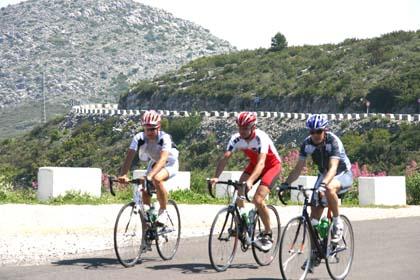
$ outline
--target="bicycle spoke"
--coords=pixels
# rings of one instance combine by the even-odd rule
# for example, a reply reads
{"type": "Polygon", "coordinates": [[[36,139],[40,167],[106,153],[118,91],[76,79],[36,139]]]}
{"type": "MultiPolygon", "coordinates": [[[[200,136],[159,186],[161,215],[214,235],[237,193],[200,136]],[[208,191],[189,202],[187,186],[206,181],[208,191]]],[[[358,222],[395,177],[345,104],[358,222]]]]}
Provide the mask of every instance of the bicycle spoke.
{"type": "Polygon", "coordinates": [[[133,215],[134,203],[129,203],[122,208],[118,214],[114,229],[114,248],[118,259],[121,264],[126,267],[133,266],[137,262],[139,258],[141,253],[140,251],[142,242],[143,234],[143,222],[140,215],[136,214],[133,215]]]}
{"type": "Polygon", "coordinates": [[[179,245],[180,237],[181,224],[179,212],[178,208],[175,202],[170,199],[167,204],[167,220],[166,224],[162,227],[158,227],[157,235],[158,235],[157,241],[156,243],[158,252],[162,259],[167,260],[172,259],[176,252],[179,245]]]}
{"type": "Polygon", "coordinates": [[[295,217],[286,226],[283,232],[280,244],[280,255],[279,259],[280,267],[283,278],[288,279],[305,279],[309,266],[307,262],[310,258],[311,251],[311,247],[308,229],[301,217],[295,217]]]}
{"type": "Polygon", "coordinates": [[[237,222],[233,213],[229,213],[227,208],[223,208],[223,209],[219,211],[214,220],[210,231],[209,240],[209,253],[210,261],[213,267],[218,271],[223,271],[227,269],[232,261],[236,251],[238,240],[238,234],[239,234],[237,222]],[[228,223],[232,226],[227,227],[228,223]]]}
{"type": "Polygon", "coordinates": [[[343,221],[344,225],[343,236],[340,241],[336,244],[331,242],[332,230],[332,225],[330,229],[328,236],[328,245],[327,250],[326,261],[327,269],[332,279],[344,279],[348,274],[350,270],[353,259],[354,251],[354,239],[352,227],[350,222],[346,216],[340,215],[343,221]]]}
{"type": "Polygon", "coordinates": [[[257,213],[253,230],[253,239],[254,245],[252,246],[252,250],[254,258],[259,265],[264,266],[269,265],[274,260],[277,253],[279,249],[280,243],[280,237],[281,229],[279,216],[275,207],[271,205],[267,205],[266,208],[268,211],[271,229],[272,235],[272,247],[267,251],[263,251],[256,247],[255,243],[258,239],[262,237],[264,232],[264,226],[261,218],[257,213]]]}

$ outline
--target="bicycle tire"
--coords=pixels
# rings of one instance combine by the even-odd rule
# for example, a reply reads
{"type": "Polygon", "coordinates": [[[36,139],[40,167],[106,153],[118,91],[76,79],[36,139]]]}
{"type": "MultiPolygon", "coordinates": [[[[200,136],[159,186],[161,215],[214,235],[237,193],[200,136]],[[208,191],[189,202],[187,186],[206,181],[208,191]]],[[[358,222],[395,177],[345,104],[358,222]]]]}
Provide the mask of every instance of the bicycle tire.
{"type": "Polygon", "coordinates": [[[176,202],[172,200],[168,200],[167,207],[166,209],[168,214],[167,222],[164,227],[158,227],[157,232],[157,236],[156,245],[158,253],[163,260],[169,260],[173,258],[177,251],[180,242],[181,228],[181,223],[179,211],[176,202]]]}
{"type": "Polygon", "coordinates": [[[328,237],[328,245],[326,251],[326,262],[327,270],[331,278],[335,280],[340,280],[344,279],[350,271],[354,256],[354,235],[351,223],[347,217],[343,215],[339,215],[344,224],[343,236],[341,240],[337,244],[331,243],[331,239],[333,226],[331,225],[329,230],[328,237]]]}
{"type": "Polygon", "coordinates": [[[310,261],[311,253],[311,239],[308,227],[303,217],[299,216],[290,220],[283,231],[280,243],[279,264],[283,279],[305,279],[308,273],[310,265],[310,261]]]}
{"type": "Polygon", "coordinates": [[[239,226],[238,219],[234,212],[229,212],[227,206],[218,212],[215,217],[212,224],[210,231],[208,247],[210,262],[214,269],[219,272],[225,271],[229,267],[232,262],[236,252],[238,246],[239,226]],[[227,249],[223,250],[224,245],[228,245],[227,249]],[[216,255],[220,252],[220,256],[216,255]]]}
{"type": "MultiPolygon", "coordinates": [[[[254,245],[252,246],[252,250],[255,261],[261,266],[266,266],[272,263],[276,256],[279,249],[280,243],[281,228],[279,215],[275,207],[271,205],[266,205],[270,216],[270,221],[272,233],[273,246],[268,252],[264,252],[259,249],[254,245]]],[[[253,233],[252,240],[256,240],[256,238],[262,235],[264,227],[261,218],[258,212],[254,220],[253,233]]]]}
{"type": "Polygon", "coordinates": [[[140,258],[142,251],[142,247],[145,231],[145,224],[143,216],[139,212],[135,213],[134,208],[135,202],[130,202],[121,208],[117,216],[114,227],[114,248],[118,261],[125,267],[131,267],[135,265],[140,258]]]}

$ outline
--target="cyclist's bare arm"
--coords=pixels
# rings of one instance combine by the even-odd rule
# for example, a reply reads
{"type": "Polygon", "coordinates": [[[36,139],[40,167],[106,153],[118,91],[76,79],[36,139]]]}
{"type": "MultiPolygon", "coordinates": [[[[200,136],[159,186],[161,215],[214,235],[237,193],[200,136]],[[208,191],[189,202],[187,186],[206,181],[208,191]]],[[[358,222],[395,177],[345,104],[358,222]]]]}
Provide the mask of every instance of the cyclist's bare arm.
{"type": "Polygon", "coordinates": [[[331,181],[334,177],[335,177],[336,173],[339,163],[339,159],[335,158],[330,158],[329,163],[329,167],[328,171],[324,177],[324,178],[322,182],[323,184],[324,182],[327,186],[331,181]]]}
{"type": "Polygon", "coordinates": [[[147,176],[148,178],[146,179],[150,180],[164,167],[168,159],[169,155],[169,151],[163,150],[162,150],[160,154],[160,158],[159,159],[153,167],[152,169],[147,176]]]}
{"type": "Polygon", "coordinates": [[[302,171],[306,164],[306,160],[304,159],[299,159],[296,165],[289,175],[285,182],[285,183],[290,184],[298,179],[302,171]]]}
{"type": "Polygon", "coordinates": [[[133,160],[136,154],[136,151],[131,149],[128,149],[123,165],[121,168],[120,173],[118,179],[121,183],[125,183],[129,181],[127,176],[128,172],[129,171],[133,160]]]}
{"type": "Polygon", "coordinates": [[[258,179],[262,172],[265,166],[265,162],[267,154],[266,153],[262,153],[260,154],[259,154],[257,163],[253,171],[246,181],[247,187],[250,188],[252,187],[254,182],[258,179]]]}
{"type": "Polygon", "coordinates": [[[222,157],[218,162],[216,169],[215,175],[214,177],[210,179],[210,181],[213,185],[216,183],[217,183],[219,177],[223,171],[228,161],[232,154],[232,152],[230,151],[225,151],[222,157]]]}

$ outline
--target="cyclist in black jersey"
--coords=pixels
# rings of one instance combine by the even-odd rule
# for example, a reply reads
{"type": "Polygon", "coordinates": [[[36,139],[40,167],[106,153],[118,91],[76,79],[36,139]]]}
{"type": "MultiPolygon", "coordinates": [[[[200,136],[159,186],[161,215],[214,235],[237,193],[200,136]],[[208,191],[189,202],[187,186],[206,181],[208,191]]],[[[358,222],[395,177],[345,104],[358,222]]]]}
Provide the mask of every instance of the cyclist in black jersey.
{"type": "Polygon", "coordinates": [[[347,192],[352,185],[353,179],[351,168],[351,164],[345,152],[344,146],[339,138],[334,134],[328,130],[328,121],[324,115],[315,114],[310,116],[306,122],[306,126],[310,134],[302,143],[298,162],[284,183],[288,185],[297,180],[306,163],[306,157],[310,154],[314,162],[318,166],[319,174],[315,187],[318,188],[318,192],[314,192],[312,196],[311,218],[312,224],[316,225],[322,214],[323,208],[328,205],[332,212],[333,230],[332,242],[337,242],[341,239],[343,231],[343,223],[339,217],[338,194],[347,192]]]}

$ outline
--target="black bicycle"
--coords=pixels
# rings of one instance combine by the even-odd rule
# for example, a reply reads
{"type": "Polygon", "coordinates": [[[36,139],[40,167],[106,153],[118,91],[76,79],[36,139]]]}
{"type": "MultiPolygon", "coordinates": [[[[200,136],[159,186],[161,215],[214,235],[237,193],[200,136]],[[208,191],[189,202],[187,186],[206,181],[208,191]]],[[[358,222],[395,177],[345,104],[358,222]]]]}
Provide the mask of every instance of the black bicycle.
{"type": "MultiPolygon", "coordinates": [[[[166,210],[167,210],[164,224],[157,221],[157,216],[158,208],[153,211],[146,211],[142,199],[142,190],[146,190],[150,196],[156,193],[152,183],[149,181],[141,179],[134,179],[127,182],[133,186],[133,200],[122,207],[117,216],[114,228],[114,248],[118,261],[125,267],[129,267],[133,266],[141,259],[141,255],[151,250],[151,246],[154,240],[160,257],[164,260],[169,260],[173,258],[176,252],[180,242],[181,224],[179,212],[177,205],[174,200],[168,200],[166,210]]],[[[119,181],[114,177],[109,177],[109,183],[111,194],[115,196],[115,192],[112,184],[119,181]]]]}
{"type": "Polygon", "coordinates": [[[354,253],[354,238],[352,226],[348,218],[344,215],[340,215],[344,225],[343,235],[339,242],[331,242],[333,229],[331,221],[331,211],[328,209],[329,226],[324,237],[321,236],[321,228],[318,232],[317,227],[312,226],[306,207],[311,206],[308,191],[317,191],[316,188],[305,188],[301,185],[296,187],[290,186],[277,187],[278,195],[281,201],[286,204],[282,197],[282,192],[286,190],[297,190],[304,195],[304,200],[302,214],[290,220],[284,228],[280,243],[280,254],[279,261],[281,272],[283,279],[305,279],[312,266],[318,265],[321,260],[325,260],[326,266],[329,274],[332,279],[337,280],[343,279],[348,275],[353,261],[354,253]]]}
{"type": "MultiPolygon", "coordinates": [[[[234,188],[229,205],[220,210],[215,217],[211,227],[208,246],[210,262],[215,270],[219,272],[224,271],[229,267],[233,260],[238,246],[238,239],[241,243],[241,248],[244,253],[251,246],[254,258],[259,265],[264,266],[269,265],[274,259],[279,249],[280,231],[280,221],[278,213],[274,206],[270,205],[266,206],[269,212],[271,225],[273,246],[268,250],[262,250],[254,243],[263,237],[264,229],[262,220],[259,214],[256,210],[251,210],[256,214],[248,218],[248,222],[241,217],[237,203],[237,198],[249,201],[246,191],[244,196],[239,196],[237,191],[241,188],[244,189],[244,185],[236,181],[229,180],[227,181],[218,181],[217,184],[225,184],[234,188]]],[[[210,181],[207,179],[209,193],[212,197],[216,197],[213,193],[210,181]]]]}

